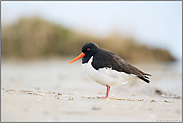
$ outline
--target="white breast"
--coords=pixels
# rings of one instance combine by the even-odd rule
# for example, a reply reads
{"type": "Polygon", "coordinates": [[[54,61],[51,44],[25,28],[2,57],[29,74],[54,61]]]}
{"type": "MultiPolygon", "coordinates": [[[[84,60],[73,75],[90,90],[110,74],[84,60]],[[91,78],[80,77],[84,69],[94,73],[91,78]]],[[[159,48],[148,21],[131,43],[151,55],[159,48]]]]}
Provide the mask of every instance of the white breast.
{"type": "Polygon", "coordinates": [[[82,66],[86,73],[94,80],[100,84],[105,86],[106,85],[112,86],[120,84],[125,84],[130,80],[136,79],[137,78],[136,75],[131,74],[127,74],[123,72],[119,72],[115,70],[113,70],[110,68],[101,68],[98,70],[94,69],[92,65],[91,64],[92,60],[93,62],[93,55],[88,62],[89,63],[82,64],[82,66]]]}

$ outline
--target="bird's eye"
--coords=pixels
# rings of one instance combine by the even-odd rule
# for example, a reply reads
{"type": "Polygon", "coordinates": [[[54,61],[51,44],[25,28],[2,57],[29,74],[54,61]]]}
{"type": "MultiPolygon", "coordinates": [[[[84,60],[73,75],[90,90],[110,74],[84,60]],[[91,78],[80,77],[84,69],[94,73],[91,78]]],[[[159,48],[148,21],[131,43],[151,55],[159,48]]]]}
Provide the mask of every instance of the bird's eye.
{"type": "Polygon", "coordinates": [[[87,48],[87,51],[90,51],[90,48],[87,48]]]}

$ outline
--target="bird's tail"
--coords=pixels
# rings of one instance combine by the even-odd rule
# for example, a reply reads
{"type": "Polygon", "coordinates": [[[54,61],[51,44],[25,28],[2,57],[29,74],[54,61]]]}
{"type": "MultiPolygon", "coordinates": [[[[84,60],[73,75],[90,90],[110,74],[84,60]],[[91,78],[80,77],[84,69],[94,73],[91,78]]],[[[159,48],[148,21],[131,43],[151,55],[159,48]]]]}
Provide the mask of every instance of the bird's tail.
{"type": "Polygon", "coordinates": [[[148,83],[151,81],[147,80],[149,79],[147,76],[143,77],[139,77],[139,76],[137,77],[143,80],[148,83]],[[146,79],[146,78],[147,78],[148,79],[146,79]]]}
{"type": "Polygon", "coordinates": [[[147,73],[143,73],[143,75],[152,76],[152,75],[147,73]]]}

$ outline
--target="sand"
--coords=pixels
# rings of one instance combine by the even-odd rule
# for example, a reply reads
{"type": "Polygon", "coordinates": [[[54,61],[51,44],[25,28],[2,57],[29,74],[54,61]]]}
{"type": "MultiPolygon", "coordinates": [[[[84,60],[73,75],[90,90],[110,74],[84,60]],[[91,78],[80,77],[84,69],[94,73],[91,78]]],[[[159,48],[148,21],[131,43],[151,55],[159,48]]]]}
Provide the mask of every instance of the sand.
{"type": "Polygon", "coordinates": [[[47,122],[56,121],[54,122],[63,121],[112,121],[110,122],[119,121],[123,122],[136,121],[142,122],[146,121],[159,122],[182,122],[182,86],[181,82],[182,74],[180,68],[167,64],[155,64],[151,65],[141,64],[136,64],[137,67],[152,74],[151,83],[147,84],[140,80],[135,80],[123,85],[111,86],[110,98],[106,99],[100,99],[96,97],[105,95],[106,88],[90,79],[88,75],[83,72],[81,65],[81,61],[68,65],[70,58],[63,58],[65,59],[33,61],[22,61],[4,60],[1,65],[1,121],[6,122],[15,122],[20,121],[24,122],[28,121],[31,122],[38,121],[47,122]]]}

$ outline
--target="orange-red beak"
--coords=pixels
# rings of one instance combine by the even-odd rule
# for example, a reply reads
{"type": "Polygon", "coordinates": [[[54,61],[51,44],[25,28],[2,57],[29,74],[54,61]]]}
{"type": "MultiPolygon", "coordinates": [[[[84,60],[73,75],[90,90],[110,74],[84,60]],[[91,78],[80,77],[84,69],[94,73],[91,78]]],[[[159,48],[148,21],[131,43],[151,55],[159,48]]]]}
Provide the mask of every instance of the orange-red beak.
{"type": "Polygon", "coordinates": [[[71,61],[68,63],[70,64],[85,56],[85,55],[82,51],[82,53],[71,61]]]}

